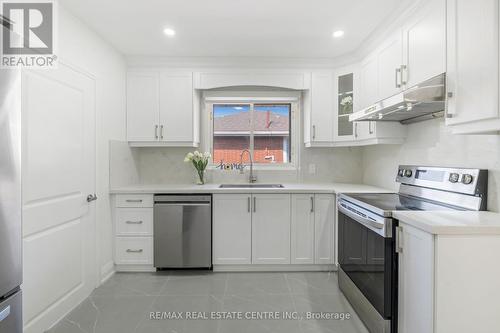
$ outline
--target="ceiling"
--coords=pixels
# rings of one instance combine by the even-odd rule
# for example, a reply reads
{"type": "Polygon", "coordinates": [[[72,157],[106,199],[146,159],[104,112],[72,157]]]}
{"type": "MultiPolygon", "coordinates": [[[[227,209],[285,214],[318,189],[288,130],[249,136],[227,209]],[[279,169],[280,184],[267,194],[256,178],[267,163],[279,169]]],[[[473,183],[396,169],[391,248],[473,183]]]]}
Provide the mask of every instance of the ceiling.
{"type": "Polygon", "coordinates": [[[264,57],[333,58],[355,51],[377,27],[385,23],[401,5],[402,0],[204,0],[59,0],[61,4],[126,55],[168,56],[177,57],[189,56],[264,57]],[[168,27],[176,30],[176,36],[169,38],[163,34],[163,29],[168,27]],[[345,36],[338,39],[332,38],[332,31],[345,30],[345,36]]]}

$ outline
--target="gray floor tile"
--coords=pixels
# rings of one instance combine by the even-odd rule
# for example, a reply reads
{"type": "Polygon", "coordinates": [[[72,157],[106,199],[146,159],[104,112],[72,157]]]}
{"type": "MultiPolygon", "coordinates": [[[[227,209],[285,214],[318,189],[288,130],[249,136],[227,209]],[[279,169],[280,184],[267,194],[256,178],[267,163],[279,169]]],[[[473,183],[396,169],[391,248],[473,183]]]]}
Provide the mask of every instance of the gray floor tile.
{"type": "Polygon", "coordinates": [[[262,332],[313,333],[367,333],[366,329],[345,298],[338,290],[337,273],[215,273],[207,271],[168,271],[157,273],[138,273],[116,274],[49,331],[49,333],[206,333],[258,333],[262,332]],[[291,320],[257,320],[253,319],[233,320],[186,320],[186,312],[200,312],[209,316],[215,311],[230,312],[240,312],[244,314],[271,312],[279,312],[281,317],[285,313],[295,313],[302,317],[308,312],[330,312],[349,313],[352,317],[348,320],[291,320]],[[175,319],[154,320],[149,317],[152,312],[181,312],[184,316],[183,320],[175,319]]]}
{"type": "Polygon", "coordinates": [[[227,276],[223,273],[216,273],[208,274],[203,272],[199,274],[190,273],[185,275],[179,274],[174,274],[170,276],[164,287],[161,290],[160,295],[222,295],[225,293],[227,276]]]}
{"type": "Polygon", "coordinates": [[[322,272],[305,272],[303,273],[287,273],[285,274],[288,285],[292,294],[302,295],[313,294],[335,294],[339,293],[337,274],[333,272],[328,273],[322,272]]]}
{"type": "Polygon", "coordinates": [[[289,294],[289,290],[286,281],[284,273],[234,273],[228,275],[226,293],[226,295],[244,295],[267,294],[289,294]]]}
{"type": "Polygon", "coordinates": [[[92,296],[109,296],[124,295],[131,296],[135,295],[150,296],[158,295],[166,283],[169,277],[168,273],[117,273],[111,278],[93,292],[92,296]]]}

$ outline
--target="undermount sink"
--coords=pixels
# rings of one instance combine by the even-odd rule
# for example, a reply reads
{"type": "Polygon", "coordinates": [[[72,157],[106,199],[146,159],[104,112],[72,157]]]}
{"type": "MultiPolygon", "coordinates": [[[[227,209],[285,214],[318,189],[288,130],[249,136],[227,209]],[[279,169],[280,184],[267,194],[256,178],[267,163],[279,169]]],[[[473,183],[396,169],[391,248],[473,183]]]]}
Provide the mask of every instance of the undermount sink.
{"type": "Polygon", "coordinates": [[[285,187],[281,184],[223,184],[218,187],[220,188],[228,188],[230,189],[239,188],[283,188],[285,187]]]}

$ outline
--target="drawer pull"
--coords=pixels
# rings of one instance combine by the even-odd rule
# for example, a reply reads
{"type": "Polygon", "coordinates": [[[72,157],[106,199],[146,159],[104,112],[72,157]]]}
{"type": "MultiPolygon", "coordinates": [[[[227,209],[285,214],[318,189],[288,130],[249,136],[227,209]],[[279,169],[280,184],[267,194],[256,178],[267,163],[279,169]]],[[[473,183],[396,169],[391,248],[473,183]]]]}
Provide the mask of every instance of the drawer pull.
{"type": "Polygon", "coordinates": [[[143,224],[143,221],[126,221],[126,224],[143,224]]]}
{"type": "Polygon", "coordinates": [[[144,201],[141,199],[127,199],[126,202],[135,203],[140,203],[144,201]]]}
{"type": "Polygon", "coordinates": [[[126,252],[129,253],[142,253],[143,251],[143,249],[134,250],[132,249],[127,249],[126,252]]]}

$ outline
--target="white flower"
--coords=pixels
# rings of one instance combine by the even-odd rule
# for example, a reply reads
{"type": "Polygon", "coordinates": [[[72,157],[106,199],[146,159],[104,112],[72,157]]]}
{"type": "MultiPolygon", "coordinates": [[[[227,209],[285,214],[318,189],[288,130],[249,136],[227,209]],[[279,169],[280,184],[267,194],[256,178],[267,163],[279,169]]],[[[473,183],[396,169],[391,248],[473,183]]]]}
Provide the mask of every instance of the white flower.
{"type": "Polygon", "coordinates": [[[205,152],[203,155],[204,159],[208,160],[209,158],[210,160],[211,156],[210,152],[205,152]]]}
{"type": "Polygon", "coordinates": [[[191,153],[188,153],[185,157],[184,162],[189,162],[193,160],[194,154],[190,152],[191,153]]]}
{"type": "Polygon", "coordinates": [[[347,96],[343,98],[340,103],[342,106],[351,105],[352,105],[353,101],[353,100],[352,96],[347,96]]]}

